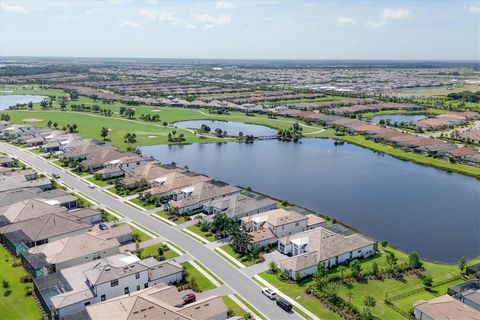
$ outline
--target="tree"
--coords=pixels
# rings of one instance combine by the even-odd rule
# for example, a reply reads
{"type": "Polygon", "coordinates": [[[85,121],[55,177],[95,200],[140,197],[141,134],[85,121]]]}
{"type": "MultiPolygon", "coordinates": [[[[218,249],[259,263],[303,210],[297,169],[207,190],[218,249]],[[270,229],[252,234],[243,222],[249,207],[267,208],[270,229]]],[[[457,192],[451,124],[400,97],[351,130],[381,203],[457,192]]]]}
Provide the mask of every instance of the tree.
{"type": "Polygon", "coordinates": [[[108,128],[104,127],[102,127],[101,130],[100,134],[104,141],[105,140],[106,140],[107,135],[108,137],[109,132],[108,128]]]}
{"type": "Polygon", "coordinates": [[[459,262],[458,266],[461,272],[463,272],[464,271],[466,267],[466,263],[467,263],[465,258],[463,257],[462,257],[459,262]]]}
{"type": "Polygon", "coordinates": [[[388,241],[384,240],[380,242],[381,246],[384,248],[388,246],[388,241]]]}
{"type": "Polygon", "coordinates": [[[51,128],[51,127],[53,123],[50,119],[47,123],[47,127],[50,128],[51,128]]]}
{"type": "Polygon", "coordinates": [[[131,119],[135,117],[135,110],[133,108],[128,108],[125,112],[125,116],[126,114],[127,118],[131,119]]]}
{"type": "Polygon", "coordinates": [[[43,109],[47,109],[48,105],[47,99],[43,99],[40,103],[41,108],[43,109]]]}
{"type": "Polygon", "coordinates": [[[33,109],[33,102],[31,101],[29,102],[28,103],[27,107],[28,105],[28,109],[31,109],[29,110],[33,109]]]}
{"type": "Polygon", "coordinates": [[[164,250],[162,246],[159,246],[157,250],[158,255],[159,257],[163,257],[164,255],[164,250]]]}
{"type": "Polygon", "coordinates": [[[371,296],[369,295],[364,298],[363,302],[367,308],[368,307],[374,308],[376,304],[376,302],[374,298],[371,296]]]}
{"type": "Polygon", "coordinates": [[[269,266],[269,270],[271,273],[276,274],[278,271],[278,266],[276,262],[275,261],[271,261],[268,266],[269,266]]]}
{"type": "Polygon", "coordinates": [[[121,115],[125,115],[124,114],[127,108],[125,106],[121,106],[119,110],[119,114],[121,115]]]}
{"type": "Polygon", "coordinates": [[[409,254],[409,265],[411,269],[417,269],[421,267],[422,267],[423,263],[421,262],[419,257],[417,253],[415,252],[413,252],[409,254]]]}
{"type": "Polygon", "coordinates": [[[66,109],[67,103],[66,99],[67,98],[63,97],[62,98],[59,104],[60,104],[60,108],[63,112],[66,109]]]}
{"type": "Polygon", "coordinates": [[[222,238],[226,236],[231,227],[231,226],[236,223],[229,217],[224,213],[220,213],[215,215],[212,221],[212,228],[216,234],[217,235],[222,238]]]}
{"type": "Polygon", "coordinates": [[[249,251],[252,246],[253,240],[253,236],[244,230],[237,227],[236,227],[229,229],[229,235],[230,237],[229,242],[232,247],[236,252],[245,254],[249,251]]]}
{"type": "Polygon", "coordinates": [[[426,289],[430,289],[431,288],[433,284],[433,280],[432,277],[427,275],[422,278],[422,282],[426,289]]]}
{"type": "Polygon", "coordinates": [[[56,122],[54,122],[53,125],[56,130],[58,126],[58,123],[56,122]]]}
{"type": "Polygon", "coordinates": [[[351,271],[352,276],[356,278],[357,278],[360,276],[361,270],[361,266],[360,262],[356,259],[355,259],[350,262],[349,267],[351,271]]]}
{"type": "Polygon", "coordinates": [[[393,252],[390,252],[387,254],[386,261],[389,271],[393,272],[396,269],[397,265],[398,259],[393,252]]]}

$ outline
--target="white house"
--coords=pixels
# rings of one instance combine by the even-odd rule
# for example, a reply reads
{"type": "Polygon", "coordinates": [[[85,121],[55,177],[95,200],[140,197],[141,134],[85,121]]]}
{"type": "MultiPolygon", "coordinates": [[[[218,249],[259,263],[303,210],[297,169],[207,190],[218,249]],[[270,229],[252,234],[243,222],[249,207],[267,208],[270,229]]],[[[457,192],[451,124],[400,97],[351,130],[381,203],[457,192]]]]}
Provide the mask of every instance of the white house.
{"type": "Polygon", "coordinates": [[[183,267],[175,262],[168,261],[160,262],[152,258],[141,260],[134,255],[126,254],[119,254],[98,260],[64,269],[59,272],[40,277],[34,280],[40,301],[50,312],[51,318],[62,319],[67,315],[83,311],[86,306],[117,297],[162,283],[175,283],[181,281],[183,277],[183,267]]]}
{"type": "Polygon", "coordinates": [[[352,259],[366,258],[374,254],[376,250],[376,241],[370,239],[363,235],[356,233],[343,227],[328,229],[324,227],[320,227],[295,234],[279,239],[277,247],[280,252],[286,255],[292,255],[292,257],[280,261],[280,269],[288,274],[291,278],[295,279],[298,273],[302,277],[312,275],[315,271],[319,263],[324,264],[327,269],[346,262],[352,259]]]}

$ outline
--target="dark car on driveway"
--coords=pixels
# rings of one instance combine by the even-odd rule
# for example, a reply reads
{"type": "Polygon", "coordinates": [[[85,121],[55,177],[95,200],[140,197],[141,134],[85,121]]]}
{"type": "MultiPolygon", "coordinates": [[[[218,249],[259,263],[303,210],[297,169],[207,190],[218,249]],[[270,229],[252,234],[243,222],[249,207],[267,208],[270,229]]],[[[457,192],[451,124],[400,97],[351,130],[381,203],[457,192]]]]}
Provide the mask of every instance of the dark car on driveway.
{"type": "Polygon", "coordinates": [[[292,304],[286,300],[284,299],[278,299],[276,302],[277,305],[281,308],[287,312],[291,311],[293,308],[292,304]]]}
{"type": "Polygon", "coordinates": [[[182,297],[182,299],[185,305],[186,304],[192,303],[196,301],[196,297],[195,294],[191,293],[189,293],[182,297]]]}

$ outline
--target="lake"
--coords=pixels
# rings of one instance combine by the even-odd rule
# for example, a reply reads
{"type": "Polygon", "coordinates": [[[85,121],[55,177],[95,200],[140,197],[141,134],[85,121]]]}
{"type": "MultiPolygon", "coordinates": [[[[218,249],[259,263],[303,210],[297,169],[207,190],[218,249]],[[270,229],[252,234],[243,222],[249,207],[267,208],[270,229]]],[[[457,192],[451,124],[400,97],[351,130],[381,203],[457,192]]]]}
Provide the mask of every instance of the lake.
{"type": "Polygon", "coordinates": [[[282,142],[276,140],[258,141],[252,144],[228,143],[147,146],[140,148],[145,156],[152,156],[165,163],[176,162],[179,166],[187,165],[190,169],[233,184],[243,186],[302,206],[336,219],[378,240],[387,240],[395,246],[408,251],[416,251],[423,257],[446,262],[458,261],[462,257],[480,256],[480,180],[397,159],[387,155],[381,155],[354,145],[335,146],[332,139],[311,139],[303,139],[302,143],[282,142]]]}
{"type": "Polygon", "coordinates": [[[391,123],[396,123],[405,122],[403,123],[410,122],[420,120],[427,118],[427,116],[419,114],[417,115],[397,114],[393,114],[389,115],[378,115],[370,118],[369,120],[370,120],[375,123],[379,123],[381,119],[382,120],[386,120],[390,119],[391,123]]]}
{"type": "Polygon", "coordinates": [[[174,125],[179,128],[192,128],[199,129],[203,123],[211,128],[211,133],[214,133],[216,128],[220,128],[224,131],[227,131],[227,135],[236,136],[241,132],[245,135],[262,136],[277,135],[277,130],[264,126],[260,125],[248,124],[236,122],[225,121],[203,120],[193,120],[191,121],[185,121],[175,122],[174,125]]]}
{"type": "Polygon", "coordinates": [[[40,102],[47,97],[39,95],[0,95],[0,110],[4,110],[8,109],[8,107],[16,105],[17,103],[21,104],[28,103],[31,101],[34,103],[38,103],[40,102]]]}

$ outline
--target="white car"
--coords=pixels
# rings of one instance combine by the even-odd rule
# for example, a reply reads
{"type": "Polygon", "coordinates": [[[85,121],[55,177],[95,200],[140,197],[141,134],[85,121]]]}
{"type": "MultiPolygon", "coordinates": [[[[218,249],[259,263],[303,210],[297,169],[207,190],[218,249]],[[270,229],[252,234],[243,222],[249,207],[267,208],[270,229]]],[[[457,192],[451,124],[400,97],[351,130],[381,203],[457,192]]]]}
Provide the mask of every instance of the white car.
{"type": "Polygon", "coordinates": [[[276,293],[272,290],[269,288],[262,288],[262,293],[269,298],[272,299],[272,300],[276,298],[276,293]]]}

